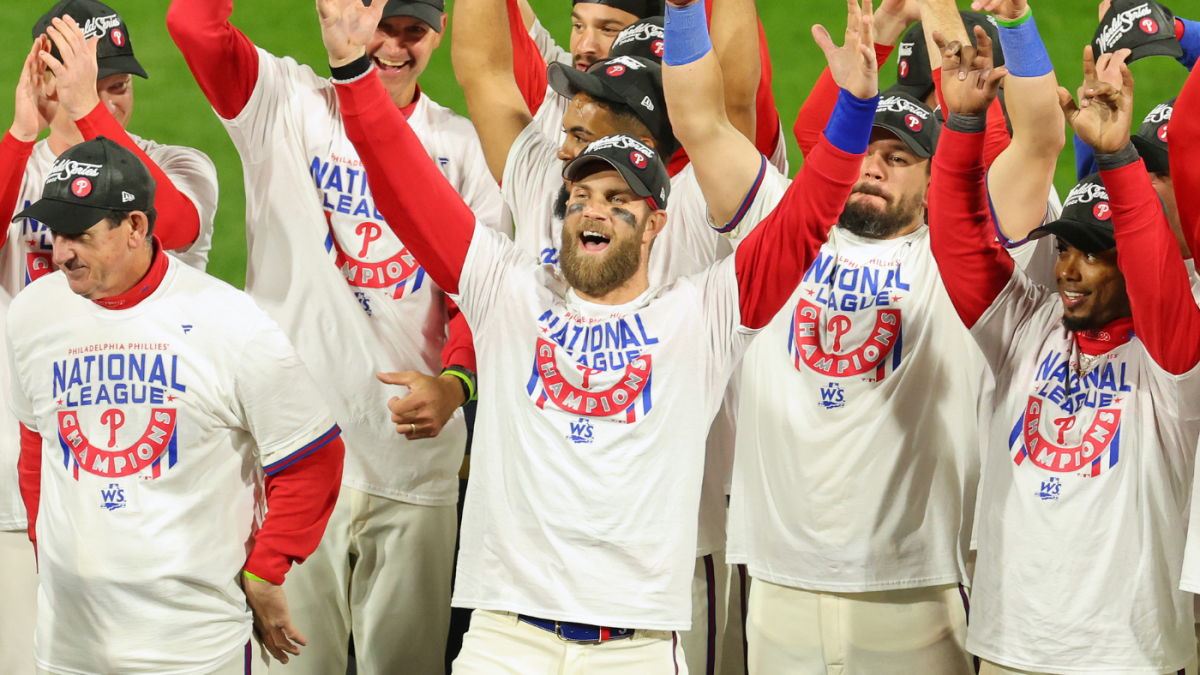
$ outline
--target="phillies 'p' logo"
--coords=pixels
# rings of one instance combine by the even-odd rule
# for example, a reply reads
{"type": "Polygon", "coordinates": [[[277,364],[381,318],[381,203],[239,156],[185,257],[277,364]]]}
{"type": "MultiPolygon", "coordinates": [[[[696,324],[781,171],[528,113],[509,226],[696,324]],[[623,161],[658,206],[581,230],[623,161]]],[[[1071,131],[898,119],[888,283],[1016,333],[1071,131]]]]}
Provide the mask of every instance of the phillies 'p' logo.
{"type": "Polygon", "coordinates": [[[1093,207],[1093,216],[1099,220],[1105,221],[1111,219],[1111,208],[1108,202],[1100,202],[1093,207]]]}
{"type": "Polygon", "coordinates": [[[624,74],[626,67],[620,64],[615,64],[610,66],[606,69],[606,73],[612,77],[617,77],[624,74]]]}
{"type": "Polygon", "coordinates": [[[907,58],[900,60],[898,68],[898,74],[900,78],[904,78],[908,76],[909,70],[909,64],[907,58]]]}
{"type": "Polygon", "coordinates": [[[73,195],[79,198],[83,198],[88,196],[92,190],[92,185],[89,179],[85,177],[77,177],[72,183],[70,188],[73,195]]]}
{"type": "Polygon", "coordinates": [[[360,258],[365,258],[370,244],[382,237],[382,229],[378,224],[371,222],[363,222],[356,227],[355,233],[363,237],[363,243],[360,251],[357,256],[360,258]]]}
{"type": "Polygon", "coordinates": [[[120,29],[113,29],[110,33],[110,39],[114,45],[120,48],[125,46],[126,39],[123,33],[120,29]]]}
{"type": "Polygon", "coordinates": [[[1160,126],[1157,132],[1157,137],[1163,142],[1168,142],[1168,124],[1164,124],[1160,126]]]}
{"type": "Polygon", "coordinates": [[[640,169],[645,169],[647,165],[647,158],[641,152],[633,151],[630,155],[630,159],[634,166],[640,169]]]}
{"type": "Polygon", "coordinates": [[[1152,35],[1158,33],[1158,24],[1152,17],[1145,17],[1138,23],[1139,27],[1144,33],[1152,35]]]}
{"type": "Polygon", "coordinates": [[[849,317],[842,315],[835,315],[828,321],[828,330],[833,334],[833,341],[832,350],[835,354],[841,352],[841,338],[850,330],[852,323],[849,317]]]}
{"type": "Polygon", "coordinates": [[[911,130],[918,133],[922,128],[923,124],[920,118],[914,114],[908,114],[905,118],[905,125],[911,130]]]}
{"type": "Polygon", "coordinates": [[[652,46],[652,50],[654,55],[661,58],[663,54],[664,50],[664,45],[663,40],[655,40],[652,46]]]}
{"type": "Polygon", "coordinates": [[[115,447],[116,443],[116,433],[119,428],[124,425],[125,417],[123,412],[118,409],[110,409],[101,414],[100,421],[102,425],[107,425],[111,428],[108,443],[108,447],[115,447]]]}

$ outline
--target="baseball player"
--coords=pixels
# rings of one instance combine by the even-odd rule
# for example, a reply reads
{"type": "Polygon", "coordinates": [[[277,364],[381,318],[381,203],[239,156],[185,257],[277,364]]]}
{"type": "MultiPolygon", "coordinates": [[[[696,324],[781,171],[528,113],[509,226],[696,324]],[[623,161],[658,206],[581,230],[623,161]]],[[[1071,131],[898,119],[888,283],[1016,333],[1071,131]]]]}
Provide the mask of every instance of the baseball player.
{"type": "Polygon", "coordinates": [[[529,254],[483,230],[414,149],[416,140],[397,115],[378,103],[384,92],[371,74],[359,40],[329,34],[359,21],[350,13],[373,11],[346,0],[336,14],[322,1],[326,38],[347,130],[364,159],[381,205],[433,275],[458,298],[475,329],[481,375],[502,393],[482,401],[476,431],[490,449],[469,488],[455,604],[477,608],[454,672],[491,673],[497,670],[612,673],[681,672],[673,631],[686,628],[704,439],[738,352],[798,278],[799,265],[822,235],[819,223],[840,208],[860,160],[851,152],[865,147],[870,114],[877,85],[867,64],[851,77],[854,89],[831,120],[828,143],[809,161],[779,214],[724,261],[665,287],[650,286],[650,244],[665,224],[670,185],[659,154],[630,136],[603,137],[564,168],[570,184],[560,277],[529,254]],[[685,355],[690,362],[681,369],[669,355],[685,355]],[[521,353],[532,355],[533,362],[521,365],[521,353]]]}
{"type": "Polygon", "coordinates": [[[316,385],[278,326],[247,295],[168,256],[156,236],[156,181],[136,154],[104,136],[69,148],[50,167],[41,199],[17,215],[37,220],[49,229],[57,271],[35,281],[12,302],[6,336],[11,382],[10,407],[21,423],[20,484],[38,560],[40,587],[35,646],[39,675],[100,675],[110,673],[266,673],[266,658],[250,634],[256,630],[269,654],[284,661],[307,641],[291,622],[281,584],[290,567],[315,550],[337,497],[344,450],[339,431],[316,385]]]}
{"type": "Polygon", "coordinates": [[[987,455],[988,477],[981,495],[979,550],[968,649],[984,659],[983,673],[1058,673],[1075,672],[1194,673],[1196,657],[1191,596],[1178,590],[1186,526],[1186,510],[1197,439],[1200,314],[1188,288],[1187,274],[1163,210],[1130,137],[1133,79],[1123,61],[1129,52],[1101,55],[1081,90],[1087,104],[1081,108],[1062,90],[1062,107],[1074,131],[1096,151],[1101,173],[1078,184],[1065,201],[1063,217],[1030,235],[1058,237],[1057,294],[1030,283],[993,239],[981,154],[982,115],[996,93],[998,74],[971,50],[952,43],[943,52],[943,78],[950,115],[941,151],[935,157],[930,202],[933,245],[957,311],[983,350],[996,377],[997,394],[987,455]]]}
{"type": "MultiPolygon", "coordinates": [[[[92,0],[62,0],[35,22],[30,60],[25,65],[36,72],[23,77],[17,92],[16,110],[25,110],[28,121],[20,137],[10,134],[3,144],[7,150],[0,171],[9,190],[0,197],[0,212],[10,216],[39,199],[46,175],[58,156],[71,146],[102,134],[138,154],[159,184],[159,212],[165,216],[158,234],[171,255],[202,270],[206,267],[218,197],[216,169],[206,155],[192,148],[159,144],[124,131],[133,111],[133,76],[147,77],[136,57],[125,21],[111,7],[92,0]],[[49,126],[49,137],[37,142],[37,134],[49,126]]],[[[10,667],[25,675],[33,670],[32,644],[37,580],[25,531],[27,520],[17,486],[17,421],[6,408],[0,411],[0,567],[8,571],[0,595],[0,674],[10,667]]],[[[46,228],[35,220],[19,219],[0,229],[0,312],[29,283],[54,270],[51,255],[52,240],[46,228]]],[[[0,377],[0,393],[7,400],[8,377],[0,377]]]]}
{"type": "MultiPolygon", "coordinates": [[[[749,662],[751,672],[822,672],[835,661],[849,672],[969,672],[971,660],[963,648],[966,612],[958,583],[963,582],[979,453],[973,420],[982,380],[982,359],[954,315],[930,255],[922,205],[937,126],[932,110],[905,94],[888,92],[880,105],[873,142],[856,191],[799,290],[746,355],[730,518],[730,559],[748,564],[756,582],[750,587],[749,662]],[[873,475],[880,486],[866,489],[862,482],[873,475]],[[930,376],[940,383],[936,393],[929,390],[930,376]],[[921,482],[905,478],[920,470],[921,482]],[[869,621],[872,630],[852,629],[869,621]]],[[[713,112],[713,91],[722,78],[713,57],[705,55],[685,63],[669,62],[664,76],[673,123],[696,168],[713,220],[744,228],[776,203],[768,193],[785,182],[713,112]]],[[[1056,111],[1052,74],[1030,87],[1040,95],[1028,105],[1056,111]]],[[[668,29],[667,49],[674,39],[702,42],[702,34],[677,36],[668,29]]]]}
{"type": "MultiPolygon", "coordinates": [[[[358,668],[365,673],[442,673],[450,611],[450,592],[457,519],[458,476],[467,436],[459,406],[475,395],[474,358],[466,321],[387,224],[374,199],[357,152],[345,136],[342,119],[332,102],[334,85],[310,69],[261,50],[229,23],[231,0],[175,0],[168,14],[168,28],[240,153],[247,181],[249,259],[246,290],[282,325],[327,396],[346,433],[348,452],[341,496],[321,546],[303,570],[288,579],[296,621],[313,638],[308,652],[284,670],[324,675],[346,670],[348,639],[353,632],[358,668]],[[404,399],[391,397],[396,385],[408,387],[404,399]],[[391,423],[388,399],[403,421],[391,423]]],[[[499,189],[488,171],[472,124],[423,95],[417,81],[440,42],[446,21],[441,0],[383,0],[379,22],[372,26],[371,56],[394,104],[418,132],[431,159],[483,222],[500,229],[502,220],[499,189]]]]}

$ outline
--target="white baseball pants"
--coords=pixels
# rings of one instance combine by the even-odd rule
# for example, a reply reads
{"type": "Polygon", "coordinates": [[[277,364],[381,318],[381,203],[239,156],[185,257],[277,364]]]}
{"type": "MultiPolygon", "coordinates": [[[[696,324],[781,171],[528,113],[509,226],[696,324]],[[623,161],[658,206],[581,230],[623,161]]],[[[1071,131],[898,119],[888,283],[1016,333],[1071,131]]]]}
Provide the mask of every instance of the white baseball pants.
{"type": "MultiPolygon", "coordinates": [[[[269,655],[255,637],[249,643],[232,651],[223,665],[205,675],[267,675],[269,655]]],[[[37,675],[65,675],[38,668],[36,671],[37,675]]]]}
{"type": "Polygon", "coordinates": [[[957,585],[863,593],[844,594],[806,591],[754,579],[750,592],[747,632],[749,672],[756,675],[974,675],[973,658],[965,651],[966,617],[965,597],[957,585]]]}
{"type": "Polygon", "coordinates": [[[727,571],[724,559],[724,550],[697,558],[692,587],[692,630],[678,633],[687,661],[688,671],[694,675],[715,675],[720,672],[726,624],[726,591],[728,587],[727,571]]]}
{"type": "MultiPolygon", "coordinates": [[[[980,675],[1047,675],[1034,671],[1029,671],[1009,668],[984,660],[981,663],[980,675]]],[[[1177,671],[1171,671],[1162,675],[1196,675],[1197,671],[1196,661],[1194,661],[1184,669],[1177,671]]],[[[1106,675],[1121,675],[1112,671],[1106,671],[1106,675]]]]}
{"type": "Polygon", "coordinates": [[[552,633],[520,621],[516,614],[478,610],[473,611],[470,627],[464,637],[462,649],[453,665],[452,675],[688,675],[687,666],[677,633],[666,631],[637,631],[633,637],[596,644],[580,644],[563,641],[552,633]]]}
{"type": "Polygon", "coordinates": [[[376,496],[343,486],[321,543],[312,556],[289,572],[284,585],[293,621],[310,643],[286,665],[271,661],[271,675],[343,675],[347,670],[349,637],[353,632],[358,675],[444,675],[457,521],[456,506],[420,506],[376,496]]]}
{"type": "Polygon", "coordinates": [[[38,579],[34,549],[25,530],[19,531],[0,531],[0,675],[32,675],[35,671],[33,639],[36,619],[38,579]]]}
{"type": "Polygon", "coordinates": [[[746,627],[748,620],[748,609],[749,589],[751,580],[745,565],[727,565],[727,594],[726,625],[723,637],[723,646],[720,666],[718,672],[722,675],[748,675],[748,668],[746,650],[746,627]]]}

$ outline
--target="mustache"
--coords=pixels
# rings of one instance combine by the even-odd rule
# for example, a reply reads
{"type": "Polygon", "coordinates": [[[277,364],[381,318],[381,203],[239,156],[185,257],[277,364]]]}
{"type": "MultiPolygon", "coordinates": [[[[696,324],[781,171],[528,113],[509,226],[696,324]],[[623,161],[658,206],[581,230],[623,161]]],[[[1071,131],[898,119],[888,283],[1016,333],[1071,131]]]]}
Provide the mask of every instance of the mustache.
{"type": "Polygon", "coordinates": [[[893,201],[893,197],[879,186],[868,183],[863,183],[855,186],[852,190],[852,194],[862,194],[879,197],[887,201],[890,206],[893,201]]]}

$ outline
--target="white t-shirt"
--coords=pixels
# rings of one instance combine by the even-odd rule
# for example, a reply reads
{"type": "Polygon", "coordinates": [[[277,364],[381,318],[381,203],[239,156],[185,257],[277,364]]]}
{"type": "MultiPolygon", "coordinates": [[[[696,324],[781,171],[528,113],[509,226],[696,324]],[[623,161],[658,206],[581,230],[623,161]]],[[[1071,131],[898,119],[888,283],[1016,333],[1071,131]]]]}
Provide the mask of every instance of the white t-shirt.
{"type": "Polygon", "coordinates": [[[667,287],[653,287],[627,305],[611,306],[583,302],[546,266],[489,230],[477,225],[456,296],[474,330],[480,379],[499,395],[480,398],[475,433],[485,451],[476,454],[464,512],[454,605],[624,628],[688,630],[699,502],[708,428],[721,403],[730,373],[755,331],[742,326],[733,256],[667,287]]]}
{"type": "Polygon", "coordinates": [[[39,667],[53,672],[81,674],[199,675],[213,671],[228,654],[250,638],[252,620],[237,578],[246,560],[262,495],[262,469],[304,450],[337,429],[316,385],[279,327],[242,292],[168,257],[169,267],[158,289],[132,308],[111,311],[72,293],[61,271],[35,281],[12,302],[7,335],[12,373],[12,412],[42,437],[40,508],[37,523],[40,586],[34,651],[39,667]]]}
{"type": "MultiPolygon", "coordinates": [[[[196,149],[180,146],[164,145],[129,134],[134,141],[171,179],[176,188],[190,199],[197,209],[200,225],[197,240],[187,247],[168,252],[174,257],[202,271],[206,268],[213,232],[213,224],[218,202],[218,181],[215,167],[207,155],[196,149]]],[[[55,270],[52,260],[52,237],[48,229],[37,221],[26,218],[8,224],[8,241],[0,252],[0,295],[5,297],[4,307],[29,283],[55,270]]],[[[14,417],[5,408],[0,413],[0,530],[21,530],[26,528],[26,517],[17,482],[17,464],[19,453],[19,433],[14,417]]],[[[14,215],[41,199],[45,178],[56,158],[47,140],[36,143],[27,163],[14,215]]],[[[0,393],[7,399],[8,378],[0,378],[0,393]]]]}
{"type": "MultiPolygon", "coordinates": [[[[320,385],[344,431],[347,456],[342,484],[364,492],[421,505],[455,505],[467,430],[458,410],[436,438],[410,442],[395,432],[386,403],[393,396],[405,396],[406,389],[379,383],[374,373],[416,371],[435,376],[442,371],[441,351],[448,335],[445,297],[377,212],[357,152],[345,134],[332,83],[289,58],[279,58],[259,49],[259,73],[252,97],[236,119],[223,121],[243,161],[246,188],[248,256],[246,291],[280,324],[320,385]]],[[[498,230],[504,220],[498,186],[489,172],[472,123],[421,95],[407,120],[441,171],[481,221],[498,230]]]]}
{"type": "MultiPolygon", "coordinates": [[[[820,591],[860,592],[955,583],[962,579],[972,519],[979,460],[976,418],[983,358],[952,306],[930,248],[927,226],[908,235],[888,240],[866,239],[835,226],[796,292],[749,349],[743,363],[742,393],[730,512],[728,561],[747,564],[751,575],[777,584],[820,591]]],[[[788,180],[769,170],[739,229],[748,229],[767,215],[785,192],[788,180]]]]}
{"type": "Polygon", "coordinates": [[[1032,282],[1019,270],[971,331],[996,376],[996,396],[987,456],[987,478],[980,500],[978,550],[967,651],[1008,667],[1051,673],[1132,673],[1156,675],[1181,669],[1196,656],[1191,596],[1179,590],[1193,463],[1200,427],[1200,367],[1176,377],[1155,364],[1137,337],[1113,349],[1081,378],[1073,372],[1080,361],[1076,340],[1061,325],[1062,305],[1055,293],[1032,282]]]}
{"type": "MultiPolygon", "coordinates": [[[[562,119],[571,100],[561,96],[552,88],[547,86],[543,102],[534,116],[535,123],[548,140],[560,147],[566,138],[563,130],[562,119]]],[[[573,58],[569,51],[562,49],[555,41],[539,20],[535,19],[534,23],[529,30],[530,35],[547,65],[557,62],[573,67],[573,58]]]]}

